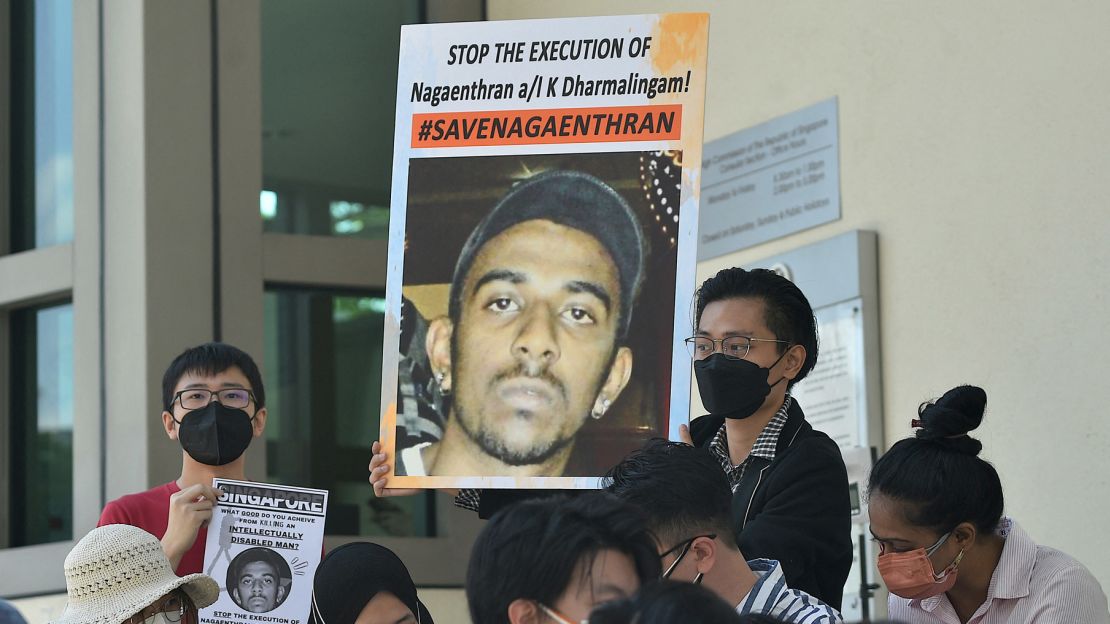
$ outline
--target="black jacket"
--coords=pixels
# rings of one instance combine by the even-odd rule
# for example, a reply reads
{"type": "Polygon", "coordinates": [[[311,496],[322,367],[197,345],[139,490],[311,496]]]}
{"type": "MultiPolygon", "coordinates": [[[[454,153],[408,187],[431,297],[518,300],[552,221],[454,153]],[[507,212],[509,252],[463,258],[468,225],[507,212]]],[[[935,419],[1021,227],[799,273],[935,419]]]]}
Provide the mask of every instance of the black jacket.
{"type": "MultiPolygon", "coordinates": [[[[755,455],[734,493],[732,508],[734,532],[742,553],[748,559],[765,558],[779,560],[789,587],[807,592],[840,610],[844,588],[853,560],[854,547],[851,532],[851,510],[846,469],[838,447],[827,435],[812,428],[796,402],[792,402],[787,414],[787,421],[779,437],[774,460],[769,462],[755,455]]],[[[691,421],[691,435],[696,446],[707,448],[725,419],[721,416],[708,415],[691,421]]]]}

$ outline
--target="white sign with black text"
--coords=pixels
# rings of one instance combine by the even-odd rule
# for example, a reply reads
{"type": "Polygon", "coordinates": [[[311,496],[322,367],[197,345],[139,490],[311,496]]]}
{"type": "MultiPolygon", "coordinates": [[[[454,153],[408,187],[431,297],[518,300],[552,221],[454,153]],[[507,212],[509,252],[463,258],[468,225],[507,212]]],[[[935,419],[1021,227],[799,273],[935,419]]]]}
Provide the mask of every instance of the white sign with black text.
{"type": "Polygon", "coordinates": [[[220,596],[214,604],[199,613],[200,624],[248,624],[262,622],[277,624],[305,624],[309,617],[313,577],[321,559],[328,491],[216,478],[212,484],[223,492],[214,510],[205,547],[204,572],[214,578],[221,587],[220,596]]]}

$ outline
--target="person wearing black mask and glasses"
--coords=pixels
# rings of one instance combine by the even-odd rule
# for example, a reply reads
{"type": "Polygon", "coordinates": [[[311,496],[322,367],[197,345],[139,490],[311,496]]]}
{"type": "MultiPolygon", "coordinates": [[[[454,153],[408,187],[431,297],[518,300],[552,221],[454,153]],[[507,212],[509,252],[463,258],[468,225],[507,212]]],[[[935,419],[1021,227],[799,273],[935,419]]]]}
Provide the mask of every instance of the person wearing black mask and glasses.
{"type": "Polygon", "coordinates": [[[244,481],[245,451],[253,439],[263,435],[266,422],[265,392],[258,367],[249,355],[233,346],[222,343],[209,343],[188,349],[174,359],[163,376],[162,388],[163,410],[161,420],[167,436],[182,445],[182,469],[178,479],[143,492],[124,496],[107,503],[97,525],[127,524],[139,527],[159,538],[168,559],[179,575],[202,572],[208,521],[220,492],[211,486],[214,477],[244,481]]]}
{"type": "Polygon", "coordinates": [[[695,335],[686,339],[701,400],[709,414],[695,419],[682,432],[685,442],[708,449],[726,473],[732,489],[732,529],[737,544],[746,557],[779,561],[788,586],[808,593],[839,610],[844,587],[853,559],[850,501],[846,468],[836,443],[806,422],[801,406],[790,396],[790,389],[812,370],[817,360],[817,323],[807,298],[794,283],[770,270],[729,268],[706,280],[695,294],[695,335]]]}

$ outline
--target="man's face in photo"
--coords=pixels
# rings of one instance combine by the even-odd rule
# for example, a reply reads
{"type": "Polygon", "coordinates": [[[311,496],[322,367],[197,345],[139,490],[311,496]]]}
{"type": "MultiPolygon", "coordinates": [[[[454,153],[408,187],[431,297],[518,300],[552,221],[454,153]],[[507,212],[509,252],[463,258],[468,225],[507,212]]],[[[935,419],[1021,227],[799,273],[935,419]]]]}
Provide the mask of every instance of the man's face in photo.
{"type": "Polygon", "coordinates": [[[270,563],[263,561],[254,561],[244,565],[239,575],[236,588],[241,606],[252,613],[261,613],[268,612],[274,609],[279,599],[283,596],[284,590],[280,585],[280,580],[276,570],[270,563]]]}
{"type": "Polygon", "coordinates": [[[510,465],[540,464],[568,446],[593,410],[604,411],[623,389],[631,370],[631,351],[616,344],[622,298],[618,269],[604,246],[589,233],[544,220],[531,220],[514,225],[489,240],[476,255],[462,285],[459,318],[449,335],[450,345],[437,344],[441,356],[448,349],[452,374],[453,418],[486,453],[510,465]]]}

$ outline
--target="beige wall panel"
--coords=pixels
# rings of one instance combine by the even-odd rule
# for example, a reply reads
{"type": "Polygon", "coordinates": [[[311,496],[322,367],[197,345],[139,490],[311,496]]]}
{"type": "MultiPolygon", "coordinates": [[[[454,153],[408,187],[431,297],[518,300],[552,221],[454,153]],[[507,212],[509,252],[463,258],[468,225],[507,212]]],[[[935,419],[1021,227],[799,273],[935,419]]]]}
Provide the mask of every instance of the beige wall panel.
{"type": "Polygon", "coordinates": [[[989,396],[988,415],[977,435],[1002,476],[1008,508],[1036,540],[1078,556],[1106,586],[1110,586],[1110,537],[1095,520],[1110,512],[1110,426],[1104,416],[1110,395],[1104,372],[1110,341],[1105,322],[1110,284],[1110,189],[1103,174],[1110,166],[1109,82],[1110,47],[1099,43],[1110,20],[1110,4],[1097,2],[1059,3],[865,2],[705,2],[689,5],[658,1],[548,2],[490,0],[489,19],[702,10],[711,12],[706,138],[713,139],[834,95],[839,96],[843,220],[701,264],[698,277],[860,227],[879,232],[882,373],[887,444],[910,433],[909,422],[919,402],[962,382],[983,385],[989,396]]]}

